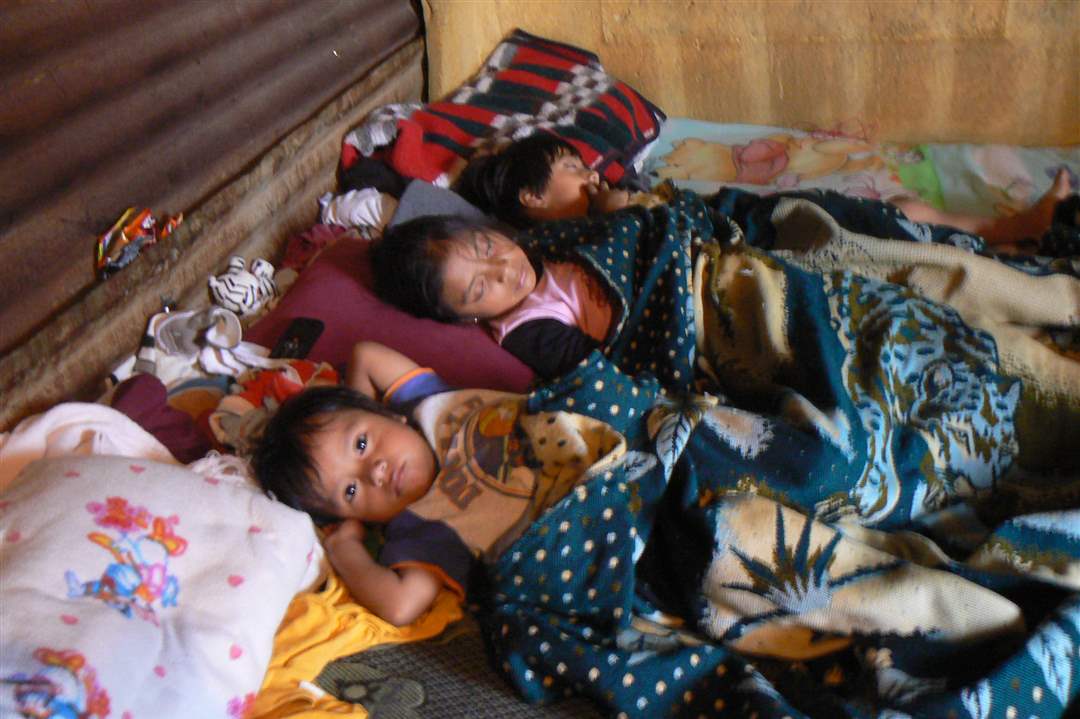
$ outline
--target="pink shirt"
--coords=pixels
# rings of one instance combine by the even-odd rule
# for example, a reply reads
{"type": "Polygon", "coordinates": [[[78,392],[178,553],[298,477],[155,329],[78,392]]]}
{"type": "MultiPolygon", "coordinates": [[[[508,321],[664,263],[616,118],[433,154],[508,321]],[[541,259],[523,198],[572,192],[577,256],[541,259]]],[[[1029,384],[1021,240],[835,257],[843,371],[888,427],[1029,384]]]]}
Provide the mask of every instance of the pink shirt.
{"type": "Polygon", "coordinates": [[[606,340],[612,316],[611,304],[600,283],[584,268],[574,263],[566,262],[545,262],[543,274],[533,291],[516,307],[501,317],[487,320],[487,325],[495,340],[500,344],[511,331],[525,322],[540,319],[554,319],[567,325],[575,327],[601,343],[606,340]]]}

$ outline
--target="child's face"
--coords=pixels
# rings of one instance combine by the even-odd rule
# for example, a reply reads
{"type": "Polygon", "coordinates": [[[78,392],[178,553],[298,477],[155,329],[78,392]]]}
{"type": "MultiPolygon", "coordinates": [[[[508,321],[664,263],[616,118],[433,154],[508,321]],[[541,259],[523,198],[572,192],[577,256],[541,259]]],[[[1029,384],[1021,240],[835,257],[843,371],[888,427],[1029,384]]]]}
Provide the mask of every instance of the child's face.
{"type": "Polygon", "coordinates": [[[524,251],[511,239],[495,231],[476,231],[455,237],[450,251],[443,261],[442,272],[443,285],[441,299],[444,305],[461,318],[491,319],[506,313],[515,307],[534,290],[537,280],[535,269],[524,251]]]}
{"type": "Polygon", "coordinates": [[[597,172],[586,167],[580,157],[571,153],[563,153],[552,162],[550,179],[543,192],[539,195],[523,190],[519,198],[527,216],[535,220],[553,220],[587,216],[590,206],[590,198],[599,185],[599,176],[597,172]]]}
{"type": "Polygon", "coordinates": [[[437,470],[434,454],[422,435],[403,421],[357,409],[335,412],[328,423],[312,437],[310,455],[318,472],[317,489],[327,504],[326,512],[343,519],[354,518],[363,521],[386,522],[425,494],[434,480],[437,470]]]}

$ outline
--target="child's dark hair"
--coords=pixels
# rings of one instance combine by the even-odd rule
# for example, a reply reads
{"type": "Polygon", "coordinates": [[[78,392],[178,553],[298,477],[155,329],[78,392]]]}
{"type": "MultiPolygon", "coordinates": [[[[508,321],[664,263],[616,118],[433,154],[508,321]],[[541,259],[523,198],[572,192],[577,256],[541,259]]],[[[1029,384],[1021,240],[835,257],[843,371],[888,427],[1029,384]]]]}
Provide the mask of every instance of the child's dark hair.
{"type": "Polygon", "coordinates": [[[393,412],[376,401],[348,387],[334,385],[308,388],[286,400],[269,421],[253,453],[252,463],[256,480],[262,489],[287,506],[309,513],[317,523],[327,523],[336,519],[324,511],[329,501],[319,493],[316,484],[317,470],[310,455],[313,437],[326,426],[332,413],[354,409],[390,417],[397,417],[393,412]]]}
{"type": "Polygon", "coordinates": [[[497,232],[516,240],[516,231],[493,220],[468,218],[448,215],[432,215],[418,217],[387,229],[371,251],[375,291],[380,298],[415,316],[451,323],[461,318],[444,304],[441,298],[443,284],[442,271],[443,262],[457,238],[476,232],[497,232]]]}
{"type": "Polygon", "coordinates": [[[552,164],[560,157],[569,155],[580,158],[580,154],[573,145],[552,134],[541,132],[516,141],[499,153],[476,158],[470,162],[462,172],[454,189],[466,199],[482,210],[521,229],[533,224],[521,202],[520,195],[523,190],[541,196],[550,181],[552,164]]]}

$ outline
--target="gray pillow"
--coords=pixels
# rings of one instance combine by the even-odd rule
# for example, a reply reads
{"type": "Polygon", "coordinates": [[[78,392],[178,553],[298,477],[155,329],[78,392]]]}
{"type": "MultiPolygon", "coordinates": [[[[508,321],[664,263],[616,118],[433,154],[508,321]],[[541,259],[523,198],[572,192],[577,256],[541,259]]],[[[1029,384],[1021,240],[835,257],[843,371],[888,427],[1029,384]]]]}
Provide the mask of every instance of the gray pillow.
{"type": "Polygon", "coordinates": [[[434,185],[422,180],[414,179],[407,186],[400,199],[396,211],[387,226],[392,227],[416,217],[431,215],[455,215],[471,219],[485,219],[486,215],[455,192],[434,185]]]}

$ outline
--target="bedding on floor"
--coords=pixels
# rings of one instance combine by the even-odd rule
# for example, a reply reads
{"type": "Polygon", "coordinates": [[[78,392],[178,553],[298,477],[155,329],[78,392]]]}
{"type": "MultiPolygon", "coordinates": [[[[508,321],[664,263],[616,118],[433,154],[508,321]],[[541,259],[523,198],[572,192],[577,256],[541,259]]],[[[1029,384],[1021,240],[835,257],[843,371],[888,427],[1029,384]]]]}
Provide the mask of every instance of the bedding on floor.
{"type": "Polygon", "coordinates": [[[578,371],[530,394],[530,411],[575,411],[601,419],[625,434],[629,448],[616,467],[606,467],[545,515],[495,563],[492,600],[484,617],[497,660],[520,692],[532,701],[551,701],[569,690],[591,696],[612,714],[777,716],[975,715],[1004,703],[1024,715],[1060,716],[1077,699],[1080,637],[1080,475],[1074,450],[1080,429],[1080,393],[1038,406],[1042,418],[1033,422],[1031,384],[1006,374],[990,334],[969,328],[955,311],[900,286],[839,270],[811,273],[730,239],[743,233],[721,216],[715,227],[702,197],[683,193],[668,206],[614,214],[603,220],[554,223],[536,231],[541,241],[576,244],[603,237],[595,267],[634,283],[616,343],[604,356],[596,351],[578,371]],[[669,389],[685,379],[678,372],[693,364],[695,333],[698,362],[708,361],[711,394],[662,394],[631,379],[637,365],[665,355],[676,360],[656,373],[669,389]],[[1055,453],[1041,443],[1057,428],[1055,453]],[[692,253],[698,256],[693,279],[687,269],[692,253]]]}
{"type": "MultiPolygon", "coordinates": [[[[645,543],[648,521],[637,517],[612,524],[625,532],[602,561],[568,562],[556,542],[566,521],[573,527],[622,505],[591,506],[552,513],[499,564],[494,605],[481,613],[502,674],[533,702],[585,693],[607,711],[651,714],[658,703],[689,713],[745,715],[748,706],[768,715],[875,714],[876,710],[974,713],[1026,701],[1041,715],[1055,715],[1076,693],[1077,587],[1076,476],[1026,486],[1026,474],[1003,482],[1017,454],[1017,373],[1052,385],[1062,377],[1026,359],[1042,350],[1056,363],[1070,346],[1045,347],[1049,329],[1074,324],[1075,288],[1052,271],[1077,272],[1069,259],[1014,261],[1031,275],[971,253],[978,241],[943,229],[904,225],[891,216],[873,220],[902,242],[879,241],[839,225],[818,189],[871,200],[913,194],[942,209],[998,214],[1020,209],[1046,190],[1057,168],[1080,169],[1077,149],[880,144],[854,127],[829,130],[728,126],[669,119],[642,165],[642,176],[711,194],[725,186],[757,193],[806,190],[810,196],[773,204],[739,240],[767,247],[795,266],[770,270],[818,298],[807,306],[790,296],[747,294],[770,305],[764,317],[811,317],[795,345],[817,354],[809,366],[820,371],[826,355],[847,410],[822,410],[829,402],[789,394],[770,408],[759,394],[756,413],[706,397],[661,411],[638,441],[653,445],[654,465],[626,463],[636,482],[654,492],[656,523],[652,541],[645,543]],[[665,604],[708,618],[697,628],[649,606],[635,607],[633,588],[647,581],[666,588],[665,604]],[[878,345],[874,356],[833,324],[859,321],[893,327],[893,343],[878,345]],[[539,584],[573,571],[573,598],[603,596],[609,608],[567,612],[562,593],[544,591],[539,584]],[[968,332],[948,362],[933,350],[943,326],[962,327],[961,316],[984,331],[968,332]],[[955,307],[943,311],[883,282],[900,274],[955,307]],[[1009,514],[996,505],[1039,494],[1053,507],[1009,514]],[[900,621],[908,606],[934,594],[945,608],[900,621]],[[888,373],[859,375],[869,355],[893,362],[888,373]],[[971,507],[989,503],[999,521],[983,525],[971,507]],[[856,267],[871,279],[833,274],[819,287],[823,273],[856,267]],[[940,280],[961,273],[979,280],[956,287],[940,280]],[[612,558],[625,576],[604,585],[612,558]],[[876,315],[864,303],[909,309],[876,315]],[[914,368],[920,362],[926,382],[915,395],[914,368]],[[967,677],[945,673],[962,655],[967,677]],[[956,595],[972,598],[954,613],[946,609],[956,595]],[[532,592],[520,597],[519,580],[532,576],[532,592]],[[982,394],[970,390],[975,377],[988,382],[982,394]],[[718,172],[706,152],[732,166],[718,172]],[[798,246],[808,233],[822,241],[798,246]],[[646,578],[634,577],[637,559],[646,578]]],[[[429,324],[383,340],[449,375],[462,369],[432,347],[461,346],[451,327],[429,324]]],[[[329,663],[317,682],[344,699],[358,686],[382,687],[377,671],[357,674],[369,651],[329,663]]],[[[597,400],[580,396],[595,380],[584,373],[533,396],[533,402],[575,399],[582,412],[597,400]]],[[[390,317],[394,322],[363,324],[365,334],[410,321],[378,304],[349,317],[390,317]]],[[[419,668],[412,701],[419,712],[437,692],[419,668]]],[[[573,546],[605,546],[611,534],[591,525],[573,546]]],[[[1075,362],[1069,359],[1058,393],[1075,398],[1075,362]]],[[[475,346],[495,358],[502,352],[476,333],[475,346]]],[[[327,260],[326,271],[340,272],[345,262],[327,260]]],[[[594,489],[616,488],[620,481],[609,477],[594,489]]],[[[292,315],[316,312],[313,304],[293,308],[292,315]]],[[[632,416],[623,392],[618,403],[625,417],[632,416]]],[[[768,358],[760,355],[737,362],[755,366],[768,358]]],[[[423,641],[412,656],[426,657],[423,641]]]]}
{"type": "MultiPolygon", "coordinates": [[[[521,715],[734,716],[1064,716],[1080,694],[1080,471],[1066,449],[1080,437],[1080,257],[990,256],[978,238],[867,209],[860,201],[914,195],[941,209],[988,214],[1015,213],[1043,193],[1061,166],[1079,187],[1080,149],[880,143],[863,126],[780,128],[674,120],[604,69],[588,51],[518,32],[497,47],[479,74],[443,101],[387,108],[345,136],[339,173],[342,195],[323,198],[324,221],[293,239],[285,260],[300,276],[274,307],[244,329],[243,340],[270,349],[295,318],[319,318],[326,326],[306,358],[273,376],[190,376],[167,384],[139,375],[112,398],[122,413],[99,405],[63,404],[0,437],[0,583],[29,613],[5,613],[0,709],[136,717],[181,697],[202,716],[477,715],[494,706],[522,706],[521,715]],[[259,494],[236,456],[199,453],[242,449],[255,420],[306,381],[335,376],[358,340],[382,341],[456,384],[518,393],[529,412],[580,412],[602,420],[627,440],[623,454],[541,517],[494,565],[470,617],[449,592],[410,627],[394,628],[355,603],[322,558],[310,519],[259,494]],[[610,181],[672,182],[680,189],[669,204],[536,228],[537,247],[576,248],[626,302],[613,347],[544,386],[481,329],[410,318],[374,297],[368,251],[390,209],[413,214],[441,203],[438,187],[409,185],[415,178],[447,187],[469,157],[537,130],[561,135],[610,181]],[[439,677],[465,682],[430,640],[442,636],[492,687],[486,698],[438,688],[439,677]]],[[[1063,218],[1067,240],[1080,218],[1063,218]]]]}
{"type": "MultiPolygon", "coordinates": [[[[915,151],[791,128],[789,137],[815,137],[818,155],[846,148],[844,159],[766,184],[767,171],[735,188],[756,192],[809,190],[761,210],[750,231],[738,228],[739,241],[772,249],[749,264],[798,291],[793,297],[768,293],[768,280],[744,296],[767,307],[745,315],[744,330],[766,317],[798,334],[774,345],[751,342],[762,354],[727,359],[752,368],[778,363],[766,350],[812,351],[807,375],[830,366],[830,398],[799,396],[772,386],[762,394],[743,391],[734,407],[709,396],[656,413],[650,431],[638,440],[654,443],[652,460],[625,470],[656,495],[654,539],[644,542],[649,516],[619,520],[624,499],[578,507],[548,514],[497,566],[496,601],[482,613],[500,669],[530,701],[549,701],[584,692],[607,711],[651,715],[659,704],[680,714],[791,716],[904,714],[982,716],[995,707],[1055,716],[1076,696],[1077,597],[1076,472],[1048,480],[1015,469],[1018,443],[1019,376],[1076,410],[1076,344],[1066,329],[1077,322],[1076,264],[1069,258],[995,261],[972,253],[978,242],[948,229],[900,223],[892,212],[870,221],[884,241],[839,225],[840,199],[815,190],[828,188],[866,199],[915,193],[939,207],[991,213],[1022,206],[1046,190],[1057,167],[1080,168],[1076,150],[926,146],[918,173],[902,169],[895,158],[916,159],[915,151]],[[564,526],[579,528],[611,508],[618,546],[587,562],[566,560],[565,547],[604,546],[611,534],[591,524],[571,541],[560,542],[564,526]],[[632,589],[647,581],[667,588],[663,604],[708,619],[697,628],[639,601],[632,589]],[[969,179],[955,179],[955,156],[990,162],[1011,154],[1024,159],[1016,177],[969,166],[969,179]],[[887,281],[898,276],[951,308],[935,307],[887,281]],[[891,332],[891,340],[862,344],[853,322],[891,332]],[[900,619],[931,596],[941,597],[940,610],[900,619]],[[572,573],[569,592],[546,589],[568,571],[572,573]],[[980,202],[979,197],[1005,197],[1011,186],[1013,204],[980,202]],[[624,574],[605,584],[612,559],[624,574]],[[939,342],[950,325],[964,339],[939,342]],[[847,392],[847,410],[828,409],[847,392]],[[958,595],[971,598],[954,611],[948,607],[958,595]],[[603,596],[604,605],[577,600],[603,596]]],[[[572,400],[578,410],[614,405],[629,416],[628,389],[606,405],[585,392],[598,378],[585,373],[531,395],[533,403],[572,400]]],[[[669,121],[644,165],[647,176],[715,193],[720,187],[663,174],[665,135],[685,121],[669,121]]],[[[342,693],[357,684],[332,680],[364,666],[366,652],[327,665],[319,685],[342,693]]],[[[593,487],[618,498],[618,479],[593,487]]],[[[1067,433],[1077,420],[1066,413],[1055,424],[1067,433]]],[[[568,228],[555,225],[538,233],[543,241],[568,228]]],[[[379,687],[377,674],[360,674],[356,681],[379,687]]],[[[622,225],[593,231],[612,235],[631,230],[622,225]]],[[[598,373],[606,388],[625,378],[598,373]]],[[[778,128],[733,128],[766,136],[778,128]]],[[[719,210],[730,193],[708,200],[719,210]]],[[[640,286],[626,296],[648,298],[640,286]]],[[[424,681],[411,688],[424,697],[424,681]]]]}
{"type": "Polygon", "coordinates": [[[854,197],[888,200],[900,196],[916,196],[939,209],[988,216],[1009,215],[1029,206],[1048,189],[1059,167],[1068,171],[1073,189],[1080,188],[1080,146],[1049,148],[991,145],[891,143],[874,139],[871,128],[855,122],[833,128],[788,128],[704,122],[688,118],[667,119],[643,166],[643,175],[655,182],[669,178],[681,187],[709,195],[722,188],[736,188],[760,194],[794,190],[832,190],[854,197]]]}

